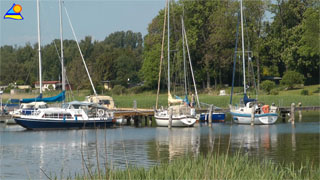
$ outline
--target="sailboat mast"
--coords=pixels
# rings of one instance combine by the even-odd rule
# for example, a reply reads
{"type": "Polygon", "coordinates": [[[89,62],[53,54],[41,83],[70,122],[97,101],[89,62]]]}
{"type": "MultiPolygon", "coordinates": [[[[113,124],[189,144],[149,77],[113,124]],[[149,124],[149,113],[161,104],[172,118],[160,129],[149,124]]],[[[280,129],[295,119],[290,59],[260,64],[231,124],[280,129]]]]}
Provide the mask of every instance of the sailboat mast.
{"type": "Polygon", "coordinates": [[[37,0],[37,14],[38,36],[38,48],[39,64],[39,74],[40,90],[40,97],[42,97],[42,70],[41,66],[42,68],[41,52],[41,42],[40,35],[41,37],[40,32],[40,5],[39,0],[37,0]]]}
{"type": "Polygon", "coordinates": [[[242,45],[242,51],[243,67],[243,82],[244,90],[244,94],[246,94],[246,86],[245,71],[245,58],[244,43],[244,37],[243,22],[243,11],[242,0],[240,0],[241,12],[240,10],[241,14],[241,29],[242,45]]]}
{"type": "Polygon", "coordinates": [[[168,2],[168,22],[167,20],[168,24],[167,22],[168,30],[167,32],[168,36],[168,43],[167,41],[168,45],[168,96],[170,93],[170,25],[169,27],[170,23],[169,24],[170,20],[170,15],[169,17],[170,13],[169,14],[170,10],[170,0],[168,2]]]}
{"type": "Polygon", "coordinates": [[[62,7],[61,3],[62,4],[61,0],[59,0],[59,6],[60,22],[60,33],[61,49],[61,57],[60,55],[61,61],[61,65],[62,73],[61,71],[62,79],[62,91],[65,91],[65,79],[64,64],[64,60],[63,45],[63,31],[62,27],[63,29],[62,22],[62,9],[61,5],[62,7]]]}
{"type": "MultiPolygon", "coordinates": [[[[184,36],[183,25],[182,27],[182,41],[183,45],[182,43],[183,47],[183,58],[184,62],[183,60],[184,64],[184,72],[185,88],[185,93],[186,97],[188,95],[187,92],[187,84],[186,69],[186,62],[185,47],[185,41],[184,36]]],[[[183,16],[181,16],[181,24],[183,24],[183,16]]]]}

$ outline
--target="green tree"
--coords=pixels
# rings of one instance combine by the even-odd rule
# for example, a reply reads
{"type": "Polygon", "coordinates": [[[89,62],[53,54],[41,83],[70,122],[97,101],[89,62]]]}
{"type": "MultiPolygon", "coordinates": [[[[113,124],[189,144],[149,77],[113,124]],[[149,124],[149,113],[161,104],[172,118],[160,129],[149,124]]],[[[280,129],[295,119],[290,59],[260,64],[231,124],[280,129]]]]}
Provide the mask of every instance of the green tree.
{"type": "Polygon", "coordinates": [[[304,76],[301,74],[297,72],[293,71],[287,71],[282,78],[281,83],[282,85],[286,85],[289,89],[291,89],[295,86],[293,85],[303,84],[304,82],[304,76]]]}
{"type": "Polygon", "coordinates": [[[270,92],[273,88],[274,90],[275,84],[275,82],[268,80],[266,80],[261,83],[261,88],[267,92],[269,95],[270,93],[270,92]]]}

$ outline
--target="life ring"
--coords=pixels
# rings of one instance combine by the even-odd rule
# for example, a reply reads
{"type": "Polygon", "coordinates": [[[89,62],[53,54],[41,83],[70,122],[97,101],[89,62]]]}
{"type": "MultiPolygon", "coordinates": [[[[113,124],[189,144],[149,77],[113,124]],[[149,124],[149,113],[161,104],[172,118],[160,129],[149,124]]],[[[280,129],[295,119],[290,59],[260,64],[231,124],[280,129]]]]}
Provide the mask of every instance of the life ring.
{"type": "Polygon", "coordinates": [[[104,114],[104,110],[103,109],[99,109],[98,112],[99,117],[102,117],[104,114]]]}
{"type": "Polygon", "coordinates": [[[265,113],[269,113],[269,105],[266,105],[262,106],[262,111],[265,113]]]}

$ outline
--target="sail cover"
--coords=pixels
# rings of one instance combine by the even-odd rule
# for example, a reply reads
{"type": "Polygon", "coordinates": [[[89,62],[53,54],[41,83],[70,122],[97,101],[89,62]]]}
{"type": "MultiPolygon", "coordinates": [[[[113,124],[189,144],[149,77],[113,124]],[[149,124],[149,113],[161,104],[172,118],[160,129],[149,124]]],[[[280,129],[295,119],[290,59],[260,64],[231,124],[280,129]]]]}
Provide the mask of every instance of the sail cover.
{"type": "Polygon", "coordinates": [[[38,95],[40,96],[34,98],[20,99],[21,100],[17,99],[11,99],[12,104],[14,102],[26,103],[35,102],[41,102],[39,101],[46,102],[59,102],[64,100],[65,98],[65,91],[62,91],[61,93],[56,96],[50,97],[42,98],[42,95],[38,95]]]}

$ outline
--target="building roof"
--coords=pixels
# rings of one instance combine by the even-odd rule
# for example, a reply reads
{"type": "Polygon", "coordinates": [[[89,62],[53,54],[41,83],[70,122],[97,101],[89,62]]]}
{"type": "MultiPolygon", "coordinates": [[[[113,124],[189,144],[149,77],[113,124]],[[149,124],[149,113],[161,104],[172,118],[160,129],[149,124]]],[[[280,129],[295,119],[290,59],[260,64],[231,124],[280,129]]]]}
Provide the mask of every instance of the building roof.
{"type": "MultiPolygon", "coordinates": [[[[42,84],[55,84],[62,83],[60,81],[42,81],[42,84]]],[[[40,84],[39,81],[37,81],[33,84],[40,84]]]]}

